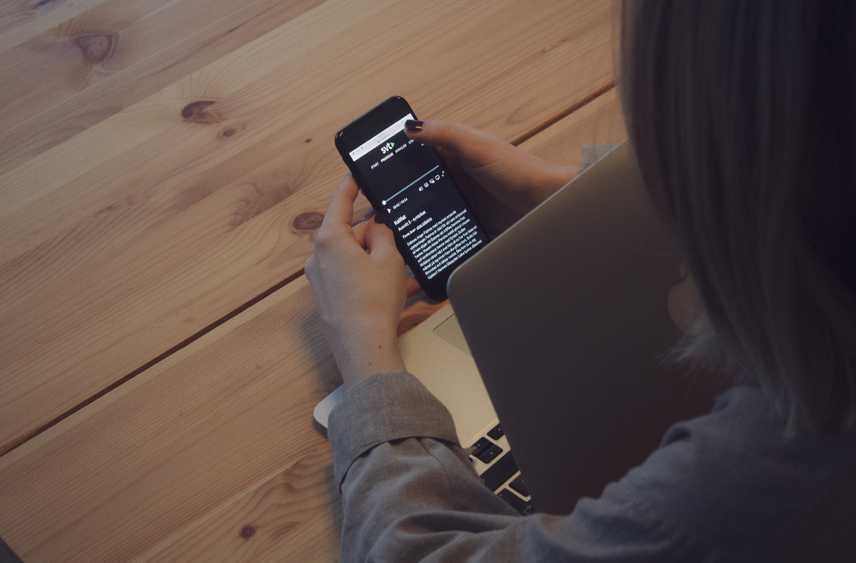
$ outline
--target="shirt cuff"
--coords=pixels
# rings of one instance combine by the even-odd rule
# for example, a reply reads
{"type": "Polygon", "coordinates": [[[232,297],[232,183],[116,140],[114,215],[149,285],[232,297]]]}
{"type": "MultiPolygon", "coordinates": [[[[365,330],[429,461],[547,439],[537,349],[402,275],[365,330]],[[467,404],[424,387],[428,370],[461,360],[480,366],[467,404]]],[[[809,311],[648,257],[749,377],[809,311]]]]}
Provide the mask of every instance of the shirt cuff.
{"type": "Polygon", "coordinates": [[[339,490],[349,468],[354,461],[377,445],[394,440],[416,437],[430,437],[457,444],[457,436],[452,418],[446,407],[429,392],[416,377],[406,372],[400,372],[372,376],[345,387],[343,398],[330,414],[328,426],[328,437],[332,445],[334,457],[334,477],[339,490]]]}

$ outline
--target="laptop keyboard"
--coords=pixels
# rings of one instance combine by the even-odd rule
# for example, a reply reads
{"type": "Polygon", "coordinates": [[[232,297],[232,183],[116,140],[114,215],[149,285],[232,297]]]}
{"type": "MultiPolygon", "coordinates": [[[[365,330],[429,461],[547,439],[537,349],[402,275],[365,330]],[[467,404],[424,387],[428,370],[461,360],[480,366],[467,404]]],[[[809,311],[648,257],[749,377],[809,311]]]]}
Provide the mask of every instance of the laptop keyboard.
{"type": "Polygon", "coordinates": [[[489,430],[471,446],[467,450],[470,460],[479,476],[487,487],[520,513],[525,515],[533,512],[533,508],[530,493],[523,480],[501,426],[497,424],[489,430]]]}

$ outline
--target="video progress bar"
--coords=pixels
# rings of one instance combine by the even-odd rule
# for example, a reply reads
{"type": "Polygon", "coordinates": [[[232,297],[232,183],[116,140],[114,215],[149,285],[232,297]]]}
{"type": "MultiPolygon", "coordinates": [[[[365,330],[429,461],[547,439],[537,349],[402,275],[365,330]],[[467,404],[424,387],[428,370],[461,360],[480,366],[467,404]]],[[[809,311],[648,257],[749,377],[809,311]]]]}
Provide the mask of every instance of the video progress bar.
{"type": "Polygon", "coordinates": [[[388,198],[383,200],[382,201],[382,205],[386,205],[386,203],[390,201],[411,187],[415,184],[419,182],[426,176],[430,174],[436,170],[441,165],[437,164],[431,169],[403,188],[398,191],[388,198]]]}

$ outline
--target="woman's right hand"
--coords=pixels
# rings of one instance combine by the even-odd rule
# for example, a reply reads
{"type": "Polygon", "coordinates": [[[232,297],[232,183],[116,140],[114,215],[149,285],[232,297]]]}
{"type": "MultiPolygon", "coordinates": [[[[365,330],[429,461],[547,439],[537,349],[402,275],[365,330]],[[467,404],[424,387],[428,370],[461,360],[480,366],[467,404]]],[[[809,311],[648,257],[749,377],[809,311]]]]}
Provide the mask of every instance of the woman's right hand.
{"type": "Polygon", "coordinates": [[[522,149],[494,136],[458,123],[435,120],[408,121],[405,125],[406,134],[411,138],[432,146],[440,153],[460,187],[474,207],[478,217],[491,234],[499,233],[574,177],[578,171],[577,166],[552,164],[526,152],[522,149]]]}

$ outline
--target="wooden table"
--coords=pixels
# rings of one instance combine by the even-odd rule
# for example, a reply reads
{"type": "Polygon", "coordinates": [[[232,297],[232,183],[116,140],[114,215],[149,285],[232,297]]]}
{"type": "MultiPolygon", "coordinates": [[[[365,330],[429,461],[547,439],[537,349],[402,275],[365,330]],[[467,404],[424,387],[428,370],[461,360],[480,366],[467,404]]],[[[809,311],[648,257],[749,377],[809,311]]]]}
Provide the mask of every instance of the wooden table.
{"type": "MultiPolygon", "coordinates": [[[[53,0],[6,0],[0,6],[0,403],[0,535],[25,561],[329,561],[338,558],[337,501],[331,481],[330,449],[311,421],[312,406],[339,382],[302,270],[329,193],[344,170],[332,146],[335,129],[391,93],[404,95],[420,114],[459,120],[491,131],[553,160],[579,161],[581,144],[619,142],[625,136],[613,86],[614,5],[604,0],[413,2],[390,0],[53,0]]],[[[417,303],[405,313],[406,327],[423,318],[431,306],[417,303]]]]}

